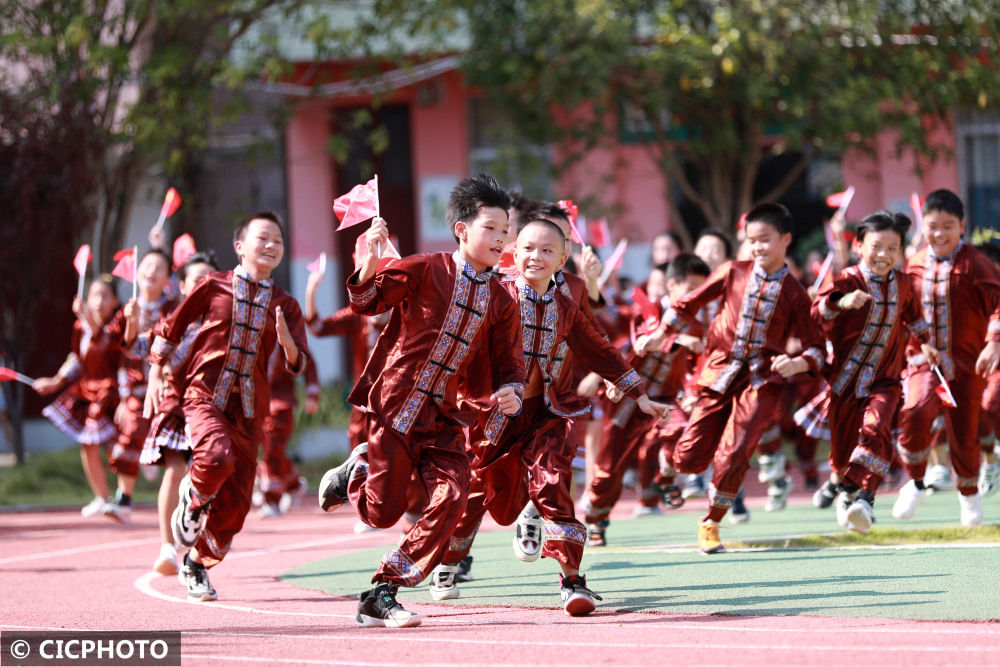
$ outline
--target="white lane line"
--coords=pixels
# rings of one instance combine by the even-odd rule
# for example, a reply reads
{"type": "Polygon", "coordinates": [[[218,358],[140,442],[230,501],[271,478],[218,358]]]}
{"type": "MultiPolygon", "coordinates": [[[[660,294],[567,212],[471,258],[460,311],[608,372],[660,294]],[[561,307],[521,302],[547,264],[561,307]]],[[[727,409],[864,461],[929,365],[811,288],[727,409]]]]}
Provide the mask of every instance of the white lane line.
{"type": "Polygon", "coordinates": [[[108,551],[124,547],[159,544],[159,540],[155,537],[114,542],[106,542],[83,546],[4,558],[0,559],[0,565],[46,559],[97,551],[108,551]]]}

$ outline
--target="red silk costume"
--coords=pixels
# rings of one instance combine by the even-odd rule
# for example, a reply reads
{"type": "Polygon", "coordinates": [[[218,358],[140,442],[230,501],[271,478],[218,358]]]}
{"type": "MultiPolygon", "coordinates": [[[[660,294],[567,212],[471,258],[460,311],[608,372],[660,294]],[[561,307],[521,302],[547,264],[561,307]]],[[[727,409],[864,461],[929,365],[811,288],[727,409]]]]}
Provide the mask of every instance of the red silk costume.
{"type": "Polygon", "coordinates": [[[304,321],[297,301],[269,279],[254,282],[240,265],[232,272],[209,274],[173,312],[155,328],[156,336],[150,352],[151,363],[166,365],[191,322],[203,321],[194,341],[181,384],[186,385],[183,409],[192,442],[192,457],[189,471],[192,487],[192,510],[211,504],[205,528],[194,546],[207,568],[221,561],[229,550],[233,536],[239,532],[250,506],[258,447],[263,437],[262,424],[269,411],[270,389],[267,374],[269,357],[278,344],[275,311],[280,306],[299,354],[295,368],[285,365],[285,370],[296,375],[304,372],[308,357],[304,321]]]}
{"type": "Polygon", "coordinates": [[[368,410],[368,449],[354,468],[347,492],[362,521],[374,527],[390,528],[402,515],[408,506],[406,489],[414,471],[423,482],[429,500],[423,515],[384,557],[372,580],[414,587],[441,561],[452,533],[465,508],[470,478],[463,427],[491,405],[491,394],[505,386],[513,387],[520,398],[524,391],[524,361],[520,347],[517,304],[488,272],[478,273],[456,253],[415,255],[389,262],[370,279],[358,285],[356,273],[346,283],[352,307],[358,314],[373,315],[391,310],[389,320],[348,400],[368,410]]]}

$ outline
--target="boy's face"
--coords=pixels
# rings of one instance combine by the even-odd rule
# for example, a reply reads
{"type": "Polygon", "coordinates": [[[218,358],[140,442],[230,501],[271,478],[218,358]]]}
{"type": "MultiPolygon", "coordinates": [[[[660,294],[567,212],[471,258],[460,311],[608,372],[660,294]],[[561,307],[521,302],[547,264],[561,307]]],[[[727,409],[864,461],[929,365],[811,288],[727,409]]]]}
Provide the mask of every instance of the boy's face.
{"type": "Polygon", "coordinates": [[[562,250],[565,244],[562,236],[548,225],[532,223],[524,227],[518,236],[514,252],[515,265],[522,278],[538,292],[544,292],[560,264],[562,257],[562,250]]]}
{"type": "Polygon", "coordinates": [[[866,266],[879,276],[886,277],[902,258],[902,241],[898,233],[890,229],[875,231],[867,231],[860,245],[860,255],[866,266]]]}
{"type": "Polygon", "coordinates": [[[647,279],[646,292],[650,300],[654,303],[658,303],[662,298],[668,294],[668,283],[665,275],[663,271],[654,268],[650,273],[647,279]]]}
{"type": "Polygon", "coordinates": [[[683,281],[678,282],[673,280],[668,279],[666,285],[671,302],[676,302],[688,293],[701,286],[706,280],[705,276],[693,274],[688,274],[683,281]]]}
{"type": "Polygon", "coordinates": [[[698,240],[693,251],[699,257],[713,270],[726,261],[726,249],[722,240],[713,235],[705,235],[698,240]]]}
{"type": "Polygon", "coordinates": [[[260,277],[267,277],[282,261],[284,248],[281,228],[271,220],[258,218],[251,221],[246,228],[243,239],[236,241],[234,245],[244,267],[257,272],[260,277]]]}
{"type": "Polygon", "coordinates": [[[165,258],[155,252],[146,255],[140,262],[137,272],[138,280],[138,288],[143,296],[154,300],[159,298],[170,279],[170,269],[165,258]]]}
{"type": "Polygon", "coordinates": [[[561,270],[569,258],[572,246],[572,239],[571,230],[568,221],[561,217],[555,216],[551,217],[545,216],[541,216],[552,222],[558,226],[562,232],[563,238],[563,246],[561,249],[561,257],[556,271],[561,270]]]}
{"type": "Polygon", "coordinates": [[[209,264],[201,262],[188,266],[186,271],[184,280],[180,284],[179,288],[182,295],[187,296],[214,268],[209,264]]]}
{"type": "Polygon", "coordinates": [[[666,234],[661,234],[653,239],[651,252],[653,265],[658,265],[668,262],[679,254],[680,250],[675,240],[670,236],[666,234]]]}
{"type": "Polygon", "coordinates": [[[767,273],[773,273],[781,269],[785,264],[786,253],[791,241],[791,234],[781,234],[773,225],[763,222],[748,222],[746,226],[746,245],[751,259],[767,273]]]}
{"type": "Polygon", "coordinates": [[[960,220],[953,214],[938,210],[933,210],[923,215],[923,224],[928,243],[938,257],[949,255],[957,246],[965,230],[965,220],[960,220]]]}
{"type": "Polygon", "coordinates": [[[91,312],[95,313],[102,322],[108,322],[118,305],[118,300],[109,284],[95,280],[90,286],[87,299],[87,305],[91,312]]]}
{"type": "Polygon", "coordinates": [[[496,207],[482,207],[471,221],[458,221],[455,226],[455,232],[459,239],[459,249],[464,259],[472,265],[475,270],[481,272],[498,264],[507,240],[509,225],[506,210],[496,207]]]}

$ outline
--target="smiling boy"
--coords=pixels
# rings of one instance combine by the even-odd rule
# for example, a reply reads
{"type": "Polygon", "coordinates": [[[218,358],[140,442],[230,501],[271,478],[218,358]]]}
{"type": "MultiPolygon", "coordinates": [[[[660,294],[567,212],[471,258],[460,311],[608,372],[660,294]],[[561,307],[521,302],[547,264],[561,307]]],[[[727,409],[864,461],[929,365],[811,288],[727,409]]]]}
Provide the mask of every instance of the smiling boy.
{"type": "Polygon", "coordinates": [[[191,599],[201,601],[218,599],[205,570],[219,563],[226,555],[250,508],[258,448],[263,438],[262,426],[269,406],[268,360],[276,346],[281,345],[286,371],[298,375],[304,371],[308,353],[304,321],[297,301],[273,282],[270,275],[280,263],[284,253],[284,232],[280,217],[266,211],[243,219],[234,233],[234,246],[241,263],[234,271],[210,273],[171,314],[154,328],[156,336],[150,350],[151,367],[144,414],[148,418],[156,412],[165,390],[163,366],[167,365],[190,324],[201,321],[200,329],[192,344],[179,386],[186,386],[182,406],[192,445],[190,473],[180,481],[178,506],[171,517],[175,542],[190,549],[178,574],[191,599]]]}
{"type": "Polygon", "coordinates": [[[365,236],[369,254],[347,283],[351,306],[358,314],[375,315],[389,311],[389,320],[377,341],[363,373],[347,400],[368,410],[367,442],[356,447],[344,464],[325,473],[319,488],[319,503],[328,512],[350,500],[363,522],[375,528],[391,528],[408,508],[406,491],[413,473],[424,483],[429,501],[420,519],[405,533],[399,545],[385,554],[371,581],[375,586],[361,595],[356,622],[361,626],[409,627],[420,624],[420,616],[404,609],[395,598],[399,586],[417,586],[442,559],[454,528],[466,507],[470,473],[463,429],[480,413],[496,406],[503,415],[516,415],[521,409],[524,386],[524,363],[519,342],[518,306],[490,271],[499,262],[508,234],[509,196],[492,177],[484,174],[460,181],[449,197],[445,218],[459,246],[455,252],[414,255],[382,264],[378,253],[389,243],[386,222],[376,217],[365,236]]]}

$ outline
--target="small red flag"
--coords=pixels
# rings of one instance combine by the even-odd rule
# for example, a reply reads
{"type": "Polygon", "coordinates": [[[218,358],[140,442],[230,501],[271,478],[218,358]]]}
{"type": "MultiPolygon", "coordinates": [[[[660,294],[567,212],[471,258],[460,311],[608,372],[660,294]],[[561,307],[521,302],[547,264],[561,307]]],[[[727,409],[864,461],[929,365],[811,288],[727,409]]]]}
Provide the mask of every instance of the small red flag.
{"type": "Polygon", "coordinates": [[[160,216],[164,218],[170,218],[177,210],[182,202],[181,198],[176,188],[170,187],[167,192],[161,208],[160,216]]]}
{"type": "Polygon", "coordinates": [[[193,237],[189,233],[183,234],[174,241],[172,253],[173,255],[173,265],[174,271],[178,269],[193,255],[197,252],[193,237]]]}
{"type": "Polygon", "coordinates": [[[135,257],[132,249],[123,249],[114,254],[114,259],[117,263],[115,267],[112,271],[112,275],[133,282],[135,281],[135,257]]]}
{"type": "Polygon", "coordinates": [[[589,223],[589,236],[593,245],[597,247],[604,247],[609,245],[611,241],[610,233],[607,221],[604,217],[589,223]]]}
{"type": "Polygon", "coordinates": [[[318,258],[309,264],[307,266],[307,270],[311,273],[325,273],[326,267],[326,252],[321,252],[318,258]]]}
{"type": "Polygon", "coordinates": [[[845,191],[834,193],[826,197],[826,204],[831,207],[838,208],[842,206],[844,201],[848,196],[849,190],[845,190],[845,191]]]}
{"type": "Polygon", "coordinates": [[[514,244],[509,244],[504,250],[500,258],[497,269],[500,273],[507,274],[513,274],[517,272],[514,260],[514,244]]]}
{"type": "Polygon", "coordinates": [[[576,225],[579,215],[578,207],[574,204],[572,200],[559,200],[556,204],[567,213],[571,232],[571,240],[576,243],[582,245],[584,244],[584,239],[576,225]]]}
{"type": "Polygon", "coordinates": [[[0,366],[0,381],[18,381],[30,386],[34,383],[33,379],[22,374],[10,368],[0,366]]]}
{"type": "Polygon", "coordinates": [[[339,231],[351,226],[362,223],[378,215],[379,211],[377,176],[366,183],[357,185],[346,194],[336,198],[333,203],[333,210],[340,223],[336,231],[339,231]]]}
{"type": "Polygon", "coordinates": [[[634,287],[631,294],[632,300],[639,308],[644,320],[645,325],[655,324],[659,319],[659,310],[656,305],[652,302],[646,293],[640,287],[634,287]]]}
{"type": "Polygon", "coordinates": [[[87,244],[82,244],[78,250],[74,259],[73,264],[78,274],[83,275],[86,271],[87,264],[91,261],[92,257],[90,246],[87,244]]]}

